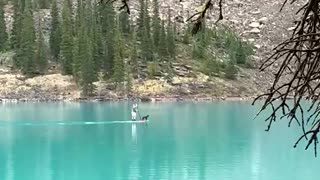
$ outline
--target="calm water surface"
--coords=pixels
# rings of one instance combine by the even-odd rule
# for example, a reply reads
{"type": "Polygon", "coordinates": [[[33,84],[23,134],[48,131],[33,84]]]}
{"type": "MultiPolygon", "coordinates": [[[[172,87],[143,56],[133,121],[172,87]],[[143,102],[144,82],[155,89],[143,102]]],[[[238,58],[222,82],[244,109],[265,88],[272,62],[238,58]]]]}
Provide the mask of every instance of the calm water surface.
{"type": "Polygon", "coordinates": [[[147,124],[112,124],[80,125],[85,122],[130,120],[130,103],[95,103],[15,104],[5,104],[0,106],[1,121],[0,130],[0,179],[7,180],[93,180],[142,179],[203,180],[207,179],[228,180],[312,180],[318,177],[318,170],[320,166],[319,158],[314,157],[313,151],[304,151],[304,145],[297,149],[291,148],[300,134],[299,126],[288,129],[284,121],[279,123],[268,133],[264,131],[266,125],[262,119],[252,120],[259,107],[250,106],[251,103],[223,102],[221,103],[174,103],[140,104],[141,114],[151,114],[151,121],[147,124]],[[76,121],[78,125],[72,125],[76,121]]]}

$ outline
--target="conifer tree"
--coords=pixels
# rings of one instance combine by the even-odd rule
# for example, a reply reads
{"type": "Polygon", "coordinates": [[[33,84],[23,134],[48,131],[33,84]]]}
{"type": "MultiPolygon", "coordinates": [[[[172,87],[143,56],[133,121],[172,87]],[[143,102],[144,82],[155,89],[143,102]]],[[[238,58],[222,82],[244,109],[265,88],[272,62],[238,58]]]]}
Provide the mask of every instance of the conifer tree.
{"type": "Polygon", "coordinates": [[[144,18],[143,35],[141,41],[141,51],[142,57],[145,62],[152,61],[153,61],[153,53],[152,42],[151,35],[150,22],[150,18],[148,8],[148,1],[146,1],[146,3],[144,7],[144,18]]]}
{"type": "Polygon", "coordinates": [[[130,22],[128,13],[124,11],[121,11],[119,15],[119,16],[120,29],[122,33],[125,37],[128,37],[130,33],[130,22]]]}
{"type": "Polygon", "coordinates": [[[114,34],[115,18],[115,12],[112,3],[108,3],[107,5],[103,5],[99,8],[100,10],[100,16],[101,28],[103,39],[102,37],[103,42],[102,46],[104,50],[103,51],[104,56],[102,64],[103,68],[103,72],[107,78],[111,77],[113,73],[114,59],[114,55],[115,47],[114,49],[115,38],[114,34]]]}
{"type": "Polygon", "coordinates": [[[4,5],[3,0],[0,0],[0,52],[4,50],[5,50],[7,43],[8,36],[7,34],[5,21],[4,12],[4,5]]]}
{"type": "MultiPolygon", "coordinates": [[[[93,83],[97,78],[97,74],[95,71],[93,59],[92,50],[92,44],[90,40],[88,35],[84,35],[79,38],[82,39],[83,39],[84,44],[79,44],[80,48],[79,48],[81,55],[81,85],[83,94],[87,96],[91,96],[94,94],[95,86],[93,83]]],[[[82,42],[82,40],[78,41],[81,42],[82,42]]]]}
{"type": "Polygon", "coordinates": [[[55,60],[58,61],[59,56],[60,52],[61,38],[61,28],[60,24],[58,11],[57,4],[56,0],[53,0],[51,10],[51,15],[52,19],[51,23],[50,40],[49,38],[50,48],[51,52],[55,60]]]}
{"type": "Polygon", "coordinates": [[[139,8],[139,15],[137,19],[137,39],[140,41],[142,41],[144,36],[145,30],[145,12],[146,14],[145,9],[145,0],[139,0],[140,7],[139,8]]]}
{"type": "Polygon", "coordinates": [[[168,43],[167,45],[169,54],[172,59],[175,59],[176,50],[175,49],[175,38],[174,31],[171,20],[171,12],[169,9],[168,17],[167,34],[167,43],[168,43]]]}
{"type": "Polygon", "coordinates": [[[119,28],[117,24],[115,27],[114,33],[115,31],[115,59],[113,72],[113,79],[116,84],[117,88],[118,88],[121,83],[125,80],[124,65],[123,48],[123,40],[119,31],[119,28]]]}
{"type": "MultiPolygon", "coordinates": [[[[22,28],[22,6],[20,0],[16,0],[13,2],[14,8],[13,23],[13,27],[10,38],[10,46],[13,50],[17,51],[20,45],[21,34],[22,28]]],[[[16,62],[15,64],[19,66],[18,64],[20,63],[16,62]]],[[[16,56],[14,60],[15,62],[16,60],[16,56]]]]}
{"type": "Polygon", "coordinates": [[[139,74],[139,69],[138,58],[137,45],[136,34],[133,30],[131,37],[132,35],[131,40],[131,46],[130,61],[131,71],[133,76],[138,76],[139,74]]]}
{"type": "Polygon", "coordinates": [[[101,67],[102,64],[105,57],[104,50],[104,46],[101,23],[100,19],[98,16],[99,13],[98,12],[97,6],[95,4],[93,11],[94,11],[93,13],[92,22],[93,20],[92,29],[92,33],[93,54],[93,58],[95,70],[96,72],[100,71],[101,67]]]}
{"type": "Polygon", "coordinates": [[[23,14],[22,27],[21,34],[23,34],[23,36],[21,36],[20,45],[19,49],[17,49],[17,55],[18,59],[17,60],[20,64],[21,69],[24,74],[29,76],[33,76],[36,70],[35,61],[35,35],[33,17],[31,12],[29,3],[25,4],[26,9],[25,9],[23,14]]]}
{"type": "Polygon", "coordinates": [[[160,34],[161,24],[160,24],[161,22],[159,14],[159,7],[158,0],[153,0],[153,13],[152,22],[153,38],[153,42],[155,49],[158,49],[160,38],[160,34]]]}
{"type": "Polygon", "coordinates": [[[165,29],[164,21],[162,19],[161,24],[161,29],[160,33],[159,46],[158,50],[159,54],[162,59],[166,59],[168,56],[167,40],[167,37],[165,29]]]}
{"type": "Polygon", "coordinates": [[[73,38],[72,25],[71,12],[70,5],[68,0],[66,0],[65,2],[64,0],[62,15],[62,39],[60,47],[61,49],[61,58],[60,60],[62,64],[63,72],[66,74],[72,74],[72,66],[73,54],[72,56],[73,48],[73,38]]]}
{"type": "Polygon", "coordinates": [[[44,37],[43,35],[41,22],[39,19],[39,25],[38,36],[36,45],[35,62],[37,66],[38,71],[43,74],[45,73],[47,66],[46,48],[46,46],[44,42],[44,37]]]}

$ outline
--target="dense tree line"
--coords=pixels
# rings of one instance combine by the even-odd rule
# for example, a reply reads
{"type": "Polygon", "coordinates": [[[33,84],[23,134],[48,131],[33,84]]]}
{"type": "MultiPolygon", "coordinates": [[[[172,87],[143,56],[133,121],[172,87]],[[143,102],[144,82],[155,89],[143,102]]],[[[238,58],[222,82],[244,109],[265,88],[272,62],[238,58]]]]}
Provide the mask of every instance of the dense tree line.
{"type": "MultiPolygon", "coordinates": [[[[160,17],[158,0],[147,1],[140,0],[140,10],[136,22],[132,21],[127,13],[115,11],[112,4],[105,4],[93,3],[89,0],[77,0],[76,7],[68,0],[63,0],[62,9],[59,10],[56,0],[40,0],[36,1],[18,0],[13,0],[14,10],[14,16],[13,29],[9,39],[6,32],[3,9],[4,3],[0,0],[0,51],[9,50],[15,50],[14,66],[28,76],[47,73],[49,61],[59,63],[64,74],[73,76],[85,95],[93,95],[95,90],[94,82],[98,80],[98,74],[103,74],[103,78],[107,81],[111,81],[116,83],[117,88],[130,92],[133,79],[142,75],[142,71],[147,72],[150,78],[154,77],[161,70],[173,75],[172,65],[178,52],[177,44],[194,44],[192,53],[195,60],[206,63],[205,67],[211,67],[202,72],[209,74],[216,67],[206,65],[215,64],[206,48],[216,42],[208,39],[218,39],[212,30],[206,31],[199,36],[191,39],[190,28],[186,30],[183,36],[178,35],[175,22],[171,21],[171,11],[167,12],[167,21],[163,21],[160,17]],[[51,24],[49,44],[45,44],[41,21],[34,20],[34,13],[40,9],[51,8],[51,24]],[[153,12],[151,18],[149,10],[153,12]]],[[[236,73],[232,64],[230,72],[236,73]]],[[[232,59],[238,59],[236,53],[232,59]]],[[[231,61],[235,64],[242,64],[236,61],[231,61]]],[[[228,72],[229,66],[223,69],[228,72]]],[[[241,48],[236,52],[244,52],[241,48]]],[[[230,41],[241,42],[234,39],[230,41]]]]}

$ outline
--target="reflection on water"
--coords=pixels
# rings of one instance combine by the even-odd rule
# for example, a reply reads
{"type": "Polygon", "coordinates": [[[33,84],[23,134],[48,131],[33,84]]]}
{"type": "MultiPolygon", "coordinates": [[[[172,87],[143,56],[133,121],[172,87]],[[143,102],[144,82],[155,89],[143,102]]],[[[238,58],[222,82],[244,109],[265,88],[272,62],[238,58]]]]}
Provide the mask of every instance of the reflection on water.
{"type": "MultiPolygon", "coordinates": [[[[11,180],[66,180],[143,179],[184,179],[201,180],[205,179],[242,180],[267,180],[271,179],[288,180],[310,180],[317,176],[318,160],[314,158],[312,152],[304,151],[303,148],[293,149],[292,145],[298,135],[295,130],[299,127],[288,129],[281,123],[274,127],[269,134],[264,131],[265,125],[262,120],[251,121],[257,109],[245,103],[194,104],[190,103],[175,103],[171,104],[141,104],[140,109],[151,116],[149,124],[114,124],[79,126],[51,126],[27,127],[4,126],[0,127],[0,179],[11,180]],[[305,163],[309,165],[308,169],[304,168],[305,163]]],[[[126,120],[130,119],[130,105],[123,103],[107,103],[95,104],[86,103],[77,105],[55,104],[20,104],[1,107],[0,113],[5,112],[6,116],[2,121],[18,122],[31,121],[103,121],[126,120]]]]}
{"type": "Polygon", "coordinates": [[[132,139],[135,144],[137,144],[137,139],[136,128],[136,124],[132,124],[132,139]]]}

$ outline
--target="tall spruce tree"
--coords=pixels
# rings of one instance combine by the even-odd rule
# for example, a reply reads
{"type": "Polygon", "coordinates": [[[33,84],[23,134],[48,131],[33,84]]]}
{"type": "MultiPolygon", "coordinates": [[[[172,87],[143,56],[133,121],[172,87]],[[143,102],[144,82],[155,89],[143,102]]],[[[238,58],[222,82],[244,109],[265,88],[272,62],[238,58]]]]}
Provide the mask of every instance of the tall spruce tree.
{"type": "Polygon", "coordinates": [[[4,50],[5,50],[7,43],[8,37],[6,29],[6,26],[4,14],[4,4],[3,0],[0,0],[0,52],[4,50]]]}
{"type": "Polygon", "coordinates": [[[115,49],[114,45],[115,41],[114,33],[115,19],[115,11],[111,2],[106,5],[101,5],[99,9],[100,9],[100,17],[102,36],[103,42],[102,46],[104,49],[103,53],[104,55],[102,64],[103,68],[103,72],[107,78],[111,78],[112,74],[113,74],[114,58],[114,53],[115,49]]]}
{"type": "Polygon", "coordinates": [[[175,59],[176,52],[175,48],[176,49],[175,45],[176,43],[175,44],[175,39],[174,28],[171,21],[171,12],[169,8],[168,17],[167,34],[167,43],[168,43],[167,45],[169,54],[171,59],[175,59]]]}
{"type": "MultiPolygon", "coordinates": [[[[20,45],[21,34],[22,28],[22,15],[23,11],[22,6],[20,0],[16,0],[12,2],[14,7],[13,6],[14,11],[13,20],[13,27],[10,38],[10,46],[13,50],[17,51],[20,45]]],[[[18,66],[20,66],[18,62],[16,62],[14,63],[18,66]]],[[[14,61],[18,60],[17,59],[17,56],[15,56],[14,61]]]]}
{"type": "Polygon", "coordinates": [[[153,34],[152,32],[153,38],[153,43],[156,50],[158,50],[159,43],[160,39],[161,21],[159,14],[159,5],[158,0],[153,0],[153,13],[152,22],[152,26],[153,34]]]}
{"type": "Polygon", "coordinates": [[[142,57],[145,62],[152,61],[153,61],[154,56],[153,52],[151,35],[150,22],[149,10],[147,0],[144,7],[144,21],[142,39],[140,40],[141,48],[141,53],[142,57]]]}
{"type": "Polygon", "coordinates": [[[18,61],[22,71],[25,75],[29,76],[33,76],[36,70],[35,61],[35,39],[36,41],[34,27],[33,16],[31,12],[31,7],[28,2],[25,6],[26,9],[24,10],[22,24],[22,29],[21,34],[23,34],[23,36],[21,36],[20,42],[20,46],[16,53],[18,58],[17,61],[18,61]]]}
{"type": "Polygon", "coordinates": [[[46,46],[44,40],[44,38],[42,30],[42,25],[40,19],[39,21],[39,29],[37,34],[38,34],[36,46],[35,60],[35,64],[36,62],[38,72],[41,72],[39,73],[44,74],[46,72],[47,64],[48,64],[46,54],[46,46]]]}
{"type": "Polygon", "coordinates": [[[137,40],[136,33],[133,31],[131,35],[131,48],[130,59],[130,63],[131,69],[129,70],[133,73],[132,74],[134,77],[139,75],[139,68],[138,57],[137,44],[137,40]]]}
{"type": "Polygon", "coordinates": [[[104,45],[102,31],[101,22],[99,16],[98,16],[99,14],[97,5],[94,5],[93,10],[93,15],[92,20],[93,22],[91,28],[92,26],[92,36],[93,54],[93,58],[95,70],[96,72],[100,71],[101,67],[102,64],[105,57],[104,50],[104,45]]]}
{"type": "Polygon", "coordinates": [[[60,60],[62,65],[63,71],[66,74],[72,74],[72,67],[73,53],[72,55],[73,49],[73,33],[72,26],[71,11],[70,6],[71,8],[70,2],[67,0],[65,0],[63,5],[62,18],[62,39],[60,47],[61,49],[61,58],[60,60]]]}
{"type": "Polygon", "coordinates": [[[118,22],[114,29],[115,35],[115,62],[113,72],[113,79],[116,84],[117,88],[121,87],[121,83],[124,82],[125,78],[124,65],[123,46],[123,40],[119,31],[119,29],[118,22]]]}
{"type": "Polygon", "coordinates": [[[139,0],[139,6],[140,4],[139,10],[139,14],[137,20],[137,39],[140,41],[142,41],[144,36],[145,30],[145,12],[146,14],[145,9],[145,0],[139,0]]]}
{"type": "Polygon", "coordinates": [[[121,29],[122,34],[126,37],[128,37],[130,33],[130,22],[128,13],[124,11],[121,11],[119,15],[120,31],[121,29]]]}
{"type": "Polygon", "coordinates": [[[51,24],[50,38],[49,40],[51,53],[55,60],[56,61],[58,61],[59,56],[60,52],[61,38],[61,27],[59,17],[58,9],[56,0],[53,0],[51,10],[51,15],[52,19],[51,24]]]}
{"type": "Polygon", "coordinates": [[[167,35],[165,29],[164,21],[162,19],[161,24],[161,29],[160,33],[159,46],[158,51],[161,59],[165,59],[167,58],[169,54],[167,44],[167,35]]]}

